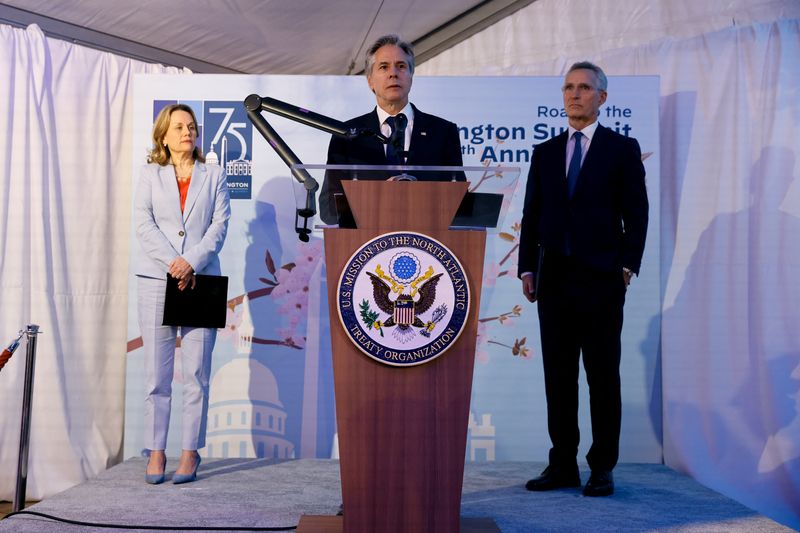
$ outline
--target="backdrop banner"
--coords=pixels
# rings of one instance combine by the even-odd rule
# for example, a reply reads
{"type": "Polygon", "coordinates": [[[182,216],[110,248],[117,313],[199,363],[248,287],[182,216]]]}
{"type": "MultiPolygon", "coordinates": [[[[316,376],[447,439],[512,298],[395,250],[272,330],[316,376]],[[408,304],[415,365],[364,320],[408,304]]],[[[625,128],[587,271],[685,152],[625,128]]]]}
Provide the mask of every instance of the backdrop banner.
{"type": "MultiPolygon", "coordinates": [[[[322,233],[313,233],[309,243],[300,243],[294,230],[294,198],[289,170],[247,120],[242,101],[251,93],[275,98],[343,121],[371,110],[376,104],[364,78],[338,76],[138,75],[134,83],[133,187],[146,157],[154,117],[163,106],[177,101],[192,106],[198,118],[203,152],[226,170],[231,191],[232,216],[221,258],[223,274],[229,277],[227,323],[218,336],[212,368],[207,445],[200,453],[206,457],[337,457],[336,430],[322,233]]],[[[487,166],[486,180],[492,179],[491,167],[518,166],[522,173],[503,227],[488,237],[466,460],[472,461],[545,461],[549,447],[536,306],[524,300],[515,268],[525,183],[533,146],[567,129],[558,77],[420,77],[415,79],[410,100],[421,110],[454,121],[459,127],[465,166],[487,166]]],[[[620,458],[621,462],[662,462],[661,389],[658,350],[660,332],[659,249],[660,230],[659,77],[610,77],[608,100],[601,110],[600,123],[639,140],[646,172],[651,218],[641,276],[633,281],[626,298],[622,364],[623,412],[620,458]]],[[[125,458],[143,453],[143,367],[136,309],[135,278],[131,272],[128,323],[125,458]]],[[[304,163],[325,163],[330,135],[274,115],[264,115],[304,163]]],[[[587,387],[581,378],[581,447],[578,459],[583,459],[591,440],[587,387]]],[[[172,416],[167,454],[178,455],[180,448],[180,416],[172,416]]],[[[178,348],[173,396],[174,410],[181,404],[180,352],[178,348]]],[[[139,252],[132,229],[132,254],[139,252]]]]}

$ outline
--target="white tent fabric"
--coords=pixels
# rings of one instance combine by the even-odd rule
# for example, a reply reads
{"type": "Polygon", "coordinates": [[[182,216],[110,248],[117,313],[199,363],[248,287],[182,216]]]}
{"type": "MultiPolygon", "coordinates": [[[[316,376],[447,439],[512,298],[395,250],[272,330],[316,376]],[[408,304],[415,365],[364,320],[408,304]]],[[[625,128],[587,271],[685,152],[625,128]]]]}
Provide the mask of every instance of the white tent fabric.
{"type": "MultiPolygon", "coordinates": [[[[180,72],[45,38],[36,25],[23,30],[0,25],[0,284],[0,329],[3,347],[20,328],[33,321],[44,331],[38,336],[27,494],[29,499],[38,499],[59,492],[103,471],[121,459],[123,430],[127,298],[132,154],[130,95],[133,74],[141,72],[180,72]]],[[[19,441],[20,417],[26,354],[24,342],[0,375],[0,500],[13,500],[19,441]]]]}
{"type": "Polygon", "coordinates": [[[130,57],[148,59],[207,73],[218,72],[261,74],[346,74],[363,70],[362,57],[366,47],[380,35],[397,33],[410,40],[424,36],[428,47],[438,40],[430,37],[445,26],[443,34],[452,37],[454,33],[477,23],[480,16],[492,16],[513,6],[517,0],[410,0],[392,1],[337,0],[328,2],[317,0],[140,0],[133,1],[77,0],[58,2],[50,0],[3,0],[0,4],[0,18],[27,25],[38,20],[47,35],[97,46],[106,51],[123,50],[130,57]],[[465,21],[461,15],[470,12],[465,21]],[[458,22],[448,26],[455,18],[458,22]]]}
{"type": "MultiPolygon", "coordinates": [[[[589,58],[604,66],[610,75],[661,75],[661,259],[663,306],[662,335],[665,462],[708,485],[794,527],[800,527],[800,367],[800,187],[797,154],[800,143],[800,3],[791,0],[625,1],[540,0],[418,67],[417,75],[562,75],[573,61],[589,58]]],[[[44,38],[35,26],[25,31],[0,25],[0,335],[10,336],[26,323],[35,320],[45,331],[39,338],[28,497],[42,499],[92,476],[121,459],[128,250],[132,160],[129,95],[134,72],[179,72],[44,38]]],[[[24,353],[19,351],[0,378],[0,500],[13,498],[24,353]]]]}
{"type": "Polygon", "coordinates": [[[659,75],[661,79],[661,267],[663,294],[661,352],[665,463],[758,510],[800,528],[800,277],[800,94],[800,3],[792,1],[587,2],[566,0],[537,2],[419,66],[416,75],[562,75],[573,61],[588,59],[602,65],[609,75],[659,75]]]}

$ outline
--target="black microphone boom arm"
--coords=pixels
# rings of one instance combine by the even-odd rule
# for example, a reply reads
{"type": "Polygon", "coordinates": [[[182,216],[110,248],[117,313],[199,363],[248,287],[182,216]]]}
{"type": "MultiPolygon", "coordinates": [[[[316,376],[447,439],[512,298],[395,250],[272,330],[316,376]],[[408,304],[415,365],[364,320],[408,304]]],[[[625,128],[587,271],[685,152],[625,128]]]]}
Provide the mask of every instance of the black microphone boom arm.
{"type": "Polygon", "coordinates": [[[298,208],[296,216],[296,230],[301,240],[307,243],[311,231],[308,227],[308,220],[316,214],[315,192],[320,188],[318,182],[304,169],[299,169],[294,166],[303,164],[280,136],[261,114],[263,110],[331,134],[350,139],[365,136],[375,136],[382,143],[387,143],[388,139],[378,132],[369,129],[349,128],[342,122],[272,98],[251,94],[244,101],[248,118],[289,168],[294,178],[303,185],[307,192],[306,204],[304,208],[298,208]],[[299,218],[304,218],[303,227],[299,225],[299,218]]]}
{"type": "Polygon", "coordinates": [[[320,185],[304,170],[291,168],[292,166],[301,164],[301,162],[291,149],[274,129],[261,114],[262,104],[262,98],[254,94],[247,97],[244,102],[248,117],[258,131],[268,142],[278,155],[291,170],[293,175],[297,181],[303,184],[308,191],[316,191],[320,185]]]}
{"type": "Polygon", "coordinates": [[[283,117],[315,128],[333,134],[345,137],[348,137],[348,130],[344,123],[299,107],[268,97],[262,97],[260,105],[261,109],[283,117]]]}

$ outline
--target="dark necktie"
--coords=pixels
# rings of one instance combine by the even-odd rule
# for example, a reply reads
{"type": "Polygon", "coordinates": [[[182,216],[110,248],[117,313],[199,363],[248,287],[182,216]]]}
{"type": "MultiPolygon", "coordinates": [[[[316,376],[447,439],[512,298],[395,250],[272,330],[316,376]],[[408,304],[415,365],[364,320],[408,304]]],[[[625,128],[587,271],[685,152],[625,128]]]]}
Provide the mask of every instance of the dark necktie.
{"type": "Polygon", "coordinates": [[[407,119],[403,112],[393,117],[389,117],[385,120],[391,130],[390,138],[386,148],[387,162],[391,165],[401,165],[405,164],[404,150],[405,142],[405,131],[407,123],[407,119]]]}
{"type": "Polygon", "coordinates": [[[576,131],[573,136],[574,142],[574,149],[567,173],[568,196],[571,198],[574,192],[581,166],[582,152],[581,139],[583,135],[580,131],[576,131]]]}

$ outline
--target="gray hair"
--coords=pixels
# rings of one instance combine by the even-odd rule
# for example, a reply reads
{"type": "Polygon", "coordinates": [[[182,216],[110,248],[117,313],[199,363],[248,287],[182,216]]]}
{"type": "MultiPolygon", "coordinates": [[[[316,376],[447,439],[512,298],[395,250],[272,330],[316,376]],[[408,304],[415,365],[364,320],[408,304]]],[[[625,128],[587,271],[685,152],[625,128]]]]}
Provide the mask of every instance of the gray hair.
{"type": "Polygon", "coordinates": [[[398,35],[391,34],[379,37],[370,47],[366,52],[365,61],[365,75],[369,77],[375,62],[375,55],[380,48],[387,45],[393,45],[398,46],[404,52],[407,57],[407,62],[409,67],[409,71],[413,76],[414,68],[414,53],[413,46],[409,43],[401,39],[398,35]]]}
{"type": "Polygon", "coordinates": [[[602,91],[607,91],[608,81],[604,71],[598,66],[588,61],[581,61],[573,64],[569,69],[567,74],[575,70],[584,69],[593,71],[595,74],[599,84],[598,89],[602,91]]]}

